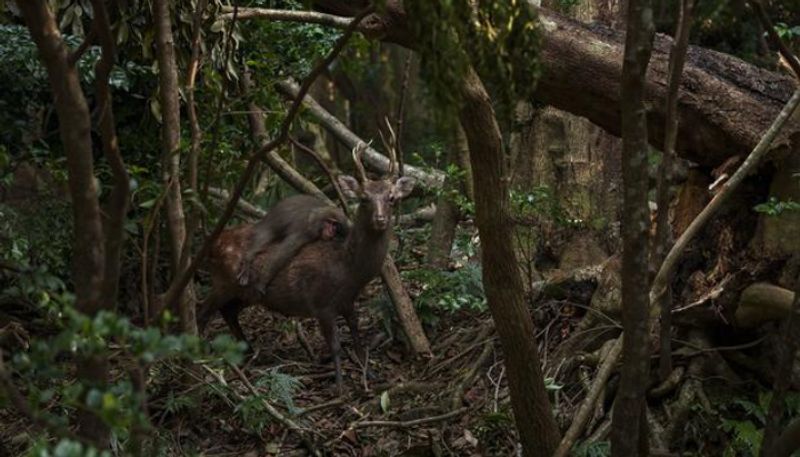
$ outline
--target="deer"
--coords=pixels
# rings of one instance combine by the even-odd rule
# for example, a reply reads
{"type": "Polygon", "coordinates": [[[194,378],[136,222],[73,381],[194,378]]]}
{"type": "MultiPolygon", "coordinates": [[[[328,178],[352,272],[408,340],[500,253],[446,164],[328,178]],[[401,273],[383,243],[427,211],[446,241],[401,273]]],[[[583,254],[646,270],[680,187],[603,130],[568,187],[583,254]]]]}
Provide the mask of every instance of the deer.
{"type": "Polygon", "coordinates": [[[399,175],[394,137],[389,146],[390,164],[388,174],[378,179],[369,179],[361,160],[366,144],[360,143],[353,148],[352,155],[358,179],[348,175],[340,175],[337,180],[345,198],[359,201],[352,224],[345,239],[318,239],[304,244],[287,264],[277,272],[269,284],[259,284],[259,272],[269,257],[278,247],[276,243],[266,245],[253,260],[254,279],[244,286],[237,280],[238,270],[253,233],[253,224],[246,224],[228,229],[220,234],[209,257],[209,268],[211,275],[211,292],[198,311],[198,325],[201,332],[214,312],[219,311],[234,337],[242,341],[247,341],[238,319],[240,312],[247,307],[257,304],[285,316],[316,319],[334,363],[337,393],[342,393],[341,349],[336,319],[343,316],[349,329],[357,357],[366,364],[365,354],[359,333],[355,302],[362,289],[379,274],[386,257],[393,231],[391,222],[395,205],[410,194],[416,184],[414,178],[399,175]]]}

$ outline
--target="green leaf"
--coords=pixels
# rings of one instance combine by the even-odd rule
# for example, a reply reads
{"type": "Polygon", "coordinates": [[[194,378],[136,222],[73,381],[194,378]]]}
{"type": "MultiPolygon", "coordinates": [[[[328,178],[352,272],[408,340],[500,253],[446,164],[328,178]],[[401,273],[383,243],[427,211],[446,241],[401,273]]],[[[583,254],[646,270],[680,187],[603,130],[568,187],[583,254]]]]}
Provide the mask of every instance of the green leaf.
{"type": "Polygon", "coordinates": [[[388,411],[390,407],[390,399],[389,392],[385,391],[381,394],[380,399],[380,404],[381,408],[384,413],[388,412],[388,411]]]}

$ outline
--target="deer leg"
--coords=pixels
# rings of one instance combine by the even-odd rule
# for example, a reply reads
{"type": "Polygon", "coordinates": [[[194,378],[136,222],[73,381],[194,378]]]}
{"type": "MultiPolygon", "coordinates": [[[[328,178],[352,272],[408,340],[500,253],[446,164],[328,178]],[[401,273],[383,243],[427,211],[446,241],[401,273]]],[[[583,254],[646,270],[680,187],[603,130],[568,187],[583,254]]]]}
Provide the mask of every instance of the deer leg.
{"type": "Polygon", "coordinates": [[[238,300],[233,300],[228,302],[223,306],[221,307],[220,311],[233,336],[237,339],[246,343],[248,347],[248,352],[252,352],[252,346],[247,339],[239,322],[238,317],[241,310],[241,302],[238,300]]]}
{"type": "Polygon", "coordinates": [[[360,334],[358,327],[358,317],[354,307],[344,313],[344,317],[349,328],[355,351],[358,358],[361,363],[366,363],[366,354],[363,347],[360,334]]]}
{"type": "Polygon", "coordinates": [[[196,318],[198,327],[198,333],[202,334],[211,318],[228,300],[224,295],[212,290],[212,291],[205,301],[204,301],[198,306],[199,312],[196,314],[196,318]]]}
{"type": "Polygon", "coordinates": [[[354,347],[358,361],[362,366],[365,371],[365,376],[369,379],[375,379],[375,376],[367,364],[368,362],[358,327],[358,316],[354,307],[346,311],[343,314],[349,328],[354,347]]]}
{"type": "Polygon", "coordinates": [[[336,326],[335,316],[322,316],[317,319],[329,350],[333,358],[335,370],[336,387],[338,394],[342,394],[342,374],[341,376],[340,344],[337,327],[336,326]]]}

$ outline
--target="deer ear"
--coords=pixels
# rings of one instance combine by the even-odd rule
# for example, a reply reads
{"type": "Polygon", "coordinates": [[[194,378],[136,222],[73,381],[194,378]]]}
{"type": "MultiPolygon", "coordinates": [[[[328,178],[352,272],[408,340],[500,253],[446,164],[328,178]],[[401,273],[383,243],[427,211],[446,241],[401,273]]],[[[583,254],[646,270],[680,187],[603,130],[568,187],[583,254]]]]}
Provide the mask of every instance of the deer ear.
{"type": "Polygon", "coordinates": [[[343,193],[347,198],[354,199],[358,198],[361,190],[361,187],[357,180],[351,176],[347,175],[340,175],[337,179],[340,187],[343,193]]]}
{"type": "Polygon", "coordinates": [[[410,177],[400,177],[394,184],[393,192],[395,199],[402,199],[408,196],[412,191],[416,183],[414,178],[410,177]]]}

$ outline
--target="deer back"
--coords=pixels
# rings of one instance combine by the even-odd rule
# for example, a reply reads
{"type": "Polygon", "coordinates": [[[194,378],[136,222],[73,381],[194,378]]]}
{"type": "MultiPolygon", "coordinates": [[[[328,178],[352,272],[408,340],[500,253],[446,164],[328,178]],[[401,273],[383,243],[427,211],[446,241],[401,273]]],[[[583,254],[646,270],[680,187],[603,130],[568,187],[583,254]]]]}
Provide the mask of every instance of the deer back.
{"type": "MultiPolygon", "coordinates": [[[[249,304],[261,304],[272,310],[289,316],[308,317],[318,317],[321,313],[332,312],[337,315],[342,307],[353,301],[366,282],[351,271],[352,262],[348,262],[347,243],[340,240],[322,240],[310,242],[300,249],[294,258],[273,279],[263,294],[258,293],[252,285],[240,286],[237,280],[237,268],[253,229],[253,225],[249,224],[228,229],[221,234],[214,246],[210,260],[212,287],[230,297],[240,299],[249,304]]],[[[269,245],[253,259],[254,283],[258,282],[258,274],[274,246],[269,245]]]]}

